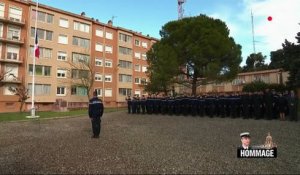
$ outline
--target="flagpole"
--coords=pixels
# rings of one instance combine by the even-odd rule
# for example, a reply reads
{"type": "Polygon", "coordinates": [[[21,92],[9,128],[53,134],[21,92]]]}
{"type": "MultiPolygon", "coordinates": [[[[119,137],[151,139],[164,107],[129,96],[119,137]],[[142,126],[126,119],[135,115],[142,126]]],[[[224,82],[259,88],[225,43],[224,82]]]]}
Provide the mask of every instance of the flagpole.
{"type": "MultiPolygon", "coordinates": [[[[36,43],[34,48],[33,55],[33,67],[32,84],[32,91],[31,100],[32,98],[31,105],[31,116],[27,116],[27,118],[37,118],[40,116],[36,116],[35,113],[36,112],[35,105],[35,75],[36,59],[35,51],[36,43]]],[[[38,17],[37,19],[38,15],[38,0],[36,2],[36,6],[35,23],[35,36],[34,34],[35,39],[34,40],[38,39],[37,38],[37,23],[38,17]]]]}

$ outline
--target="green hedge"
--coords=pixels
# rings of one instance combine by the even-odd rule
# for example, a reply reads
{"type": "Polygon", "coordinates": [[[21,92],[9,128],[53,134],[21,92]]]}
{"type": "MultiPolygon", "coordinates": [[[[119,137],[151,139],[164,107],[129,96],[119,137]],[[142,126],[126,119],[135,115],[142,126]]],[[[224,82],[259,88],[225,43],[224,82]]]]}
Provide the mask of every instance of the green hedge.
{"type": "Polygon", "coordinates": [[[265,91],[266,89],[270,89],[270,90],[274,89],[277,92],[283,92],[287,90],[290,90],[290,88],[285,85],[281,84],[267,84],[261,81],[254,81],[254,82],[247,84],[243,86],[243,92],[250,92],[265,91]]]}

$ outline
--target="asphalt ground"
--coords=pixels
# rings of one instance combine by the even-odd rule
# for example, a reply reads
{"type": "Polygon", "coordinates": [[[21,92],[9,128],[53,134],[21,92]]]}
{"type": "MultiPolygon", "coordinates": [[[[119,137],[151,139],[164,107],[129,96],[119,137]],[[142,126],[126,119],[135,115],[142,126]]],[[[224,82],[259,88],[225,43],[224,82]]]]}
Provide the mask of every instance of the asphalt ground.
{"type": "Polygon", "coordinates": [[[99,139],[91,139],[91,123],[88,117],[81,117],[46,120],[34,120],[27,122],[0,122],[0,174],[60,174],[64,173],[71,174],[154,174],[160,173],[175,174],[300,174],[300,122],[295,122],[272,120],[266,120],[219,118],[152,115],[130,115],[124,111],[104,114],[102,121],[102,127],[99,139]],[[240,144],[239,134],[245,131],[250,131],[252,145],[258,145],[263,144],[269,131],[278,147],[278,159],[240,159],[236,157],[236,149],[240,144]]]}

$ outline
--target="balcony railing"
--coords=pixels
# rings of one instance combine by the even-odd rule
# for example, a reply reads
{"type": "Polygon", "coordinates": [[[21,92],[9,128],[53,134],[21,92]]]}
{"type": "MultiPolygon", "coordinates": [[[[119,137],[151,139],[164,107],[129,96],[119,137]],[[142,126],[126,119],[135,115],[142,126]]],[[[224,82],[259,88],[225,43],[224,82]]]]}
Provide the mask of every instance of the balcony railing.
{"type": "Polygon", "coordinates": [[[3,34],[3,31],[0,31],[0,41],[3,42],[15,44],[19,44],[20,45],[24,44],[24,38],[21,38],[20,35],[21,31],[16,32],[12,32],[12,31],[7,32],[6,36],[3,36],[4,32],[3,34]]]}
{"type": "Polygon", "coordinates": [[[8,11],[4,11],[0,10],[0,21],[6,23],[14,24],[15,25],[23,26],[25,25],[25,21],[22,16],[23,15],[9,13],[8,11]]]}
{"type": "Polygon", "coordinates": [[[22,76],[16,76],[12,73],[8,73],[4,78],[2,82],[5,83],[13,83],[18,84],[22,83],[22,76]]]}
{"type": "Polygon", "coordinates": [[[21,57],[17,55],[19,54],[13,53],[8,53],[10,52],[6,53],[6,55],[0,58],[0,62],[7,63],[11,63],[22,64],[24,59],[21,57]]]}

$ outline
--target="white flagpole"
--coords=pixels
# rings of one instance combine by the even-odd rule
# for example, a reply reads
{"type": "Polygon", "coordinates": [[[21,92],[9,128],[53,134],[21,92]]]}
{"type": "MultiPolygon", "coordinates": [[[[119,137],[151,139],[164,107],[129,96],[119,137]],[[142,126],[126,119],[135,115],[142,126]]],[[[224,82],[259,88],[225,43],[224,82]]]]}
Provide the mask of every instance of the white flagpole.
{"type": "MultiPolygon", "coordinates": [[[[28,118],[37,118],[40,116],[36,116],[35,113],[36,112],[35,105],[35,72],[36,62],[35,49],[36,49],[34,46],[33,56],[33,67],[32,84],[32,93],[31,100],[32,98],[31,109],[31,116],[27,117],[28,118]]],[[[38,12],[38,0],[36,2],[36,7],[35,24],[35,29],[34,42],[35,44],[33,45],[36,46],[36,43],[35,42],[37,38],[36,39],[37,35],[37,28],[38,12]]]]}

